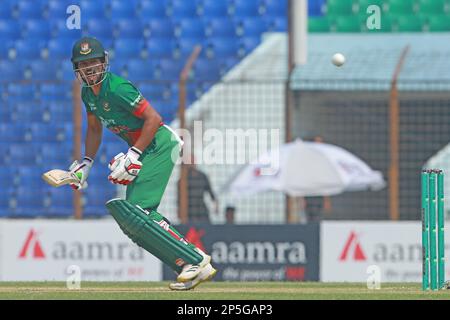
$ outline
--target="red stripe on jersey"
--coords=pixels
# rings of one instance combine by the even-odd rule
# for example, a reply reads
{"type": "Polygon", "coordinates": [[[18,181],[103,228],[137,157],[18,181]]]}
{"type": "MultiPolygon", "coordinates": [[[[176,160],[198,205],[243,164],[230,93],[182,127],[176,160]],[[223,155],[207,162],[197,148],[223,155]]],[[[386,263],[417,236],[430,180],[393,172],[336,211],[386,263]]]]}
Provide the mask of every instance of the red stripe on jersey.
{"type": "Polygon", "coordinates": [[[175,239],[180,240],[182,239],[173,231],[169,228],[168,231],[175,239]]]}
{"type": "MultiPolygon", "coordinates": [[[[142,129],[138,129],[134,131],[130,131],[127,133],[130,141],[131,145],[134,145],[136,143],[140,136],[142,132],[142,129]]],[[[162,122],[160,122],[159,127],[163,126],[165,124],[162,122]]]]}
{"type": "Polygon", "coordinates": [[[139,138],[142,132],[142,129],[139,129],[135,131],[129,131],[128,134],[130,141],[131,145],[134,145],[139,138]]]}
{"type": "Polygon", "coordinates": [[[142,114],[145,110],[150,104],[149,103],[146,99],[143,99],[139,102],[138,106],[133,113],[135,116],[140,118],[142,114]]]}

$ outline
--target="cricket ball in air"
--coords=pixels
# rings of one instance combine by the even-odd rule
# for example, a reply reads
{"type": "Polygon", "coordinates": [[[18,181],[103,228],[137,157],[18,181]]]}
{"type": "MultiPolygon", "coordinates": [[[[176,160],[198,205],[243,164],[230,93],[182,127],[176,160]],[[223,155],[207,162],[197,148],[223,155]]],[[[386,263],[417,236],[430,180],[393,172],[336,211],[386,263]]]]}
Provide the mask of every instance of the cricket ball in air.
{"type": "Polygon", "coordinates": [[[345,63],[345,59],[344,55],[340,53],[337,53],[333,55],[332,59],[332,63],[336,66],[340,67],[341,66],[345,63]]]}

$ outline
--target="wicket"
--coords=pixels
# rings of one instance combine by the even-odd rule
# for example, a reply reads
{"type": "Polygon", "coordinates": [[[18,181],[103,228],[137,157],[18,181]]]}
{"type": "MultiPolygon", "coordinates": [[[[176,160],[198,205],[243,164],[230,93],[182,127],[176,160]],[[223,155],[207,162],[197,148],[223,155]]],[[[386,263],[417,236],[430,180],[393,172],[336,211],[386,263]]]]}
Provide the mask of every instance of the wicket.
{"type": "Polygon", "coordinates": [[[422,290],[435,290],[442,289],[446,286],[445,279],[445,253],[444,230],[444,175],[442,170],[433,169],[431,170],[423,170],[421,176],[422,191],[421,195],[422,207],[422,290]]]}

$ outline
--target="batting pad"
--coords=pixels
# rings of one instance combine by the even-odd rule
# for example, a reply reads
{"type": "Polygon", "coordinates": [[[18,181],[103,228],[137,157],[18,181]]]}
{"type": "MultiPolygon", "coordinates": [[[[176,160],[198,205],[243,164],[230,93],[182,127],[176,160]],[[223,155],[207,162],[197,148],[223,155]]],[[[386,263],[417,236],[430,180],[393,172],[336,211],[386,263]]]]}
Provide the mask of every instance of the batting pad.
{"type": "Polygon", "coordinates": [[[162,216],[155,211],[149,212],[122,199],[112,199],[106,203],[106,207],[119,225],[122,231],[135,243],[158,258],[170,267],[176,272],[181,272],[182,268],[185,264],[200,264],[204,257],[198,253],[193,245],[188,243],[181,237],[171,230],[169,224],[162,219],[162,216]]]}

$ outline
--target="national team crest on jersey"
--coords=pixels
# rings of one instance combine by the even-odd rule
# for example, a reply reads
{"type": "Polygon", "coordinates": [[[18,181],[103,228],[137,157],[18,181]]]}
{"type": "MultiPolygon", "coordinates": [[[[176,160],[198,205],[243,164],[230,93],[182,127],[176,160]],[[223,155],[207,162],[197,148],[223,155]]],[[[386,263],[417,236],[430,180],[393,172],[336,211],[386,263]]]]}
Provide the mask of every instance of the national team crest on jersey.
{"type": "Polygon", "coordinates": [[[103,109],[107,112],[111,110],[111,109],[108,102],[104,102],[103,107],[103,109]]]}
{"type": "Polygon", "coordinates": [[[80,48],[80,54],[86,55],[90,53],[91,53],[92,49],[90,47],[88,42],[83,42],[85,43],[81,43],[80,48]]]}

